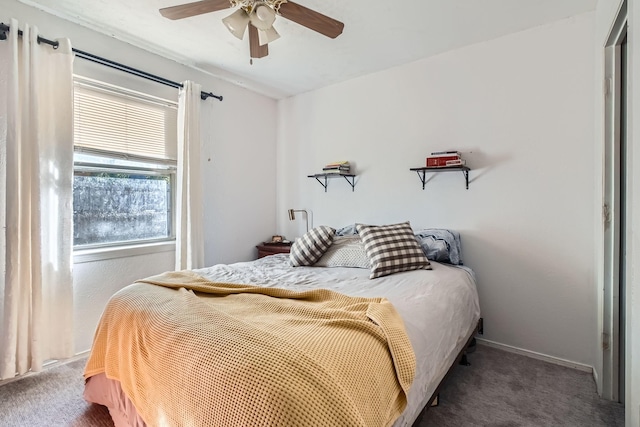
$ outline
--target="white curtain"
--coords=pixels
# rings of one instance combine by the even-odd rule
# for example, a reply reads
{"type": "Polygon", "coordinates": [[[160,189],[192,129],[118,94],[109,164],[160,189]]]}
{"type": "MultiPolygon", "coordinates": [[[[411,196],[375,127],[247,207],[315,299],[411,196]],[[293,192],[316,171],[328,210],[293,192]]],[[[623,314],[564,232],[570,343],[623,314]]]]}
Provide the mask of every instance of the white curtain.
{"type": "Polygon", "coordinates": [[[71,262],[72,250],[73,110],[72,91],[72,54],[69,40],[60,40],[58,49],[45,44],[38,45],[38,28],[22,24],[23,36],[18,38],[19,23],[12,18],[7,40],[0,43],[0,208],[3,212],[1,239],[3,256],[0,286],[3,295],[2,318],[2,335],[0,343],[0,378],[5,379],[30,371],[40,371],[45,360],[70,357],[74,354],[72,325],[73,297],[71,262]]]}
{"type": "Polygon", "coordinates": [[[204,267],[203,211],[201,162],[200,111],[200,97],[201,89],[199,84],[189,81],[185,81],[179,95],[178,118],[178,158],[176,220],[176,270],[192,269],[204,267]]]}

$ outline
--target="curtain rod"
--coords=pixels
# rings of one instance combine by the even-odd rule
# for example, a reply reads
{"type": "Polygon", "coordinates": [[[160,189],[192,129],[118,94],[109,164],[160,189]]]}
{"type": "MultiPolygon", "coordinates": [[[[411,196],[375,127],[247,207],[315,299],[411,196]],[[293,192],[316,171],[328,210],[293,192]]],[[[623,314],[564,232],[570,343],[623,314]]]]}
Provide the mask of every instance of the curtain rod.
{"type": "MultiPolygon", "coordinates": [[[[176,88],[182,88],[184,84],[166,79],[137,69],[125,65],[78,49],[72,48],[77,57],[87,60],[112,68],[153,81],[165,85],[176,88]]],[[[6,32],[10,31],[10,27],[3,23],[0,23],[0,40],[7,40],[6,32]]],[[[51,45],[54,49],[58,49],[58,42],[54,41],[38,36],[37,42],[51,45]]],[[[212,97],[222,101],[223,95],[216,95],[211,92],[207,92],[201,91],[201,98],[203,100],[212,97]]],[[[23,31],[18,29],[18,35],[22,37],[23,31]]]]}

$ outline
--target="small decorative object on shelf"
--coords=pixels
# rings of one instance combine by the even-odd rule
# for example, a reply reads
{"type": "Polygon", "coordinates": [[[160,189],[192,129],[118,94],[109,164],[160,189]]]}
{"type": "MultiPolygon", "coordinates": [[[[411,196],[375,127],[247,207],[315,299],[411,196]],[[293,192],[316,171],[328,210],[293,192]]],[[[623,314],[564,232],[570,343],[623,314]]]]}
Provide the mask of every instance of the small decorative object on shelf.
{"type": "Polygon", "coordinates": [[[323,173],[308,175],[309,178],[315,178],[324,188],[327,193],[328,178],[340,177],[344,177],[347,182],[351,185],[353,192],[355,187],[355,174],[351,174],[351,167],[348,161],[340,161],[334,162],[328,164],[323,167],[323,173]]]}

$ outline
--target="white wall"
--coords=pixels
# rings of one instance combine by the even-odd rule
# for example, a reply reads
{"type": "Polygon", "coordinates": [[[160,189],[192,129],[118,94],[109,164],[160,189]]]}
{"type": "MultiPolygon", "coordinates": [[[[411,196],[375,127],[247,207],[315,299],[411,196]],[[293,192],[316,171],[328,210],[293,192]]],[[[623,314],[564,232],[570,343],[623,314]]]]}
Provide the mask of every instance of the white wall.
{"type": "Polygon", "coordinates": [[[410,220],[414,228],[429,227],[455,228],[462,233],[464,263],[476,270],[486,339],[590,366],[596,359],[597,300],[594,267],[595,188],[601,178],[594,175],[595,13],[589,13],[451,52],[284,100],[279,103],[278,172],[278,222],[280,232],[290,237],[301,234],[300,224],[290,224],[284,211],[291,207],[312,209],[315,225],[326,224],[338,227],[355,222],[382,223],[410,220]],[[465,190],[461,173],[448,172],[430,176],[424,191],[412,167],[422,166],[431,151],[454,148],[462,151],[472,170],[469,190],[465,190]],[[345,182],[331,181],[327,192],[306,174],[318,172],[325,163],[340,159],[354,161],[358,175],[355,193],[345,182]]]}
{"type": "Polygon", "coordinates": [[[106,260],[98,262],[79,263],[74,265],[74,322],[75,348],[78,353],[90,349],[94,332],[107,301],[115,292],[138,279],[158,274],[164,271],[173,269],[174,262],[174,251],[153,254],[106,260]]]}
{"type": "MultiPolygon", "coordinates": [[[[203,120],[211,131],[203,136],[202,161],[205,198],[205,260],[207,265],[254,259],[257,255],[255,245],[273,234],[276,226],[275,215],[275,189],[276,101],[139,49],[88,29],[68,22],[12,0],[1,0],[0,21],[8,23],[11,18],[37,25],[42,35],[47,38],[69,37],[74,47],[176,81],[193,80],[201,84],[203,89],[225,96],[223,103],[211,98],[202,103],[203,120]]],[[[107,300],[113,293],[137,279],[174,269],[174,251],[162,253],[78,264],[74,266],[75,343],[77,353],[89,349],[94,329],[107,300]]],[[[166,98],[177,99],[176,90],[75,58],[74,72],[166,98]]]]}

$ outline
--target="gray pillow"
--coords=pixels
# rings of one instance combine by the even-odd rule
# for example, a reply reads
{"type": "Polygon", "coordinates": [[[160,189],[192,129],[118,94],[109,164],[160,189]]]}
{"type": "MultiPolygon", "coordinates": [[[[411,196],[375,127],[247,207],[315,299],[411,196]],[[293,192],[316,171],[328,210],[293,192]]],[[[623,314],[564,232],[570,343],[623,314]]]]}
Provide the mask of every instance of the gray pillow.
{"type": "Polygon", "coordinates": [[[422,269],[430,270],[431,266],[415,237],[409,221],[403,223],[379,226],[357,224],[357,229],[361,238],[371,266],[371,279],[399,272],[422,269]]]}
{"type": "Polygon", "coordinates": [[[461,241],[459,232],[448,229],[440,229],[432,228],[418,231],[415,235],[426,256],[429,260],[434,261],[449,263],[456,265],[462,264],[461,255],[461,241]]]}
{"type": "Polygon", "coordinates": [[[336,236],[347,236],[356,235],[358,234],[356,225],[355,223],[338,229],[336,229],[336,236]]]}
{"type": "Polygon", "coordinates": [[[290,264],[295,267],[300,266],[309,266],[315,264],[329,248],[333,240],[335,233],[335,229],[327,226],[319,226],[309,231],[295,241],[291,247],[290,254],[290,264]]]}
{"type": "Polygon", "coordinates": [[[356,235],[354,236],[335,236],[333,241],[330,247],[315,265],[321,267],[349,267],[370,269],[369,261],[360,237],[356,235]]]}

